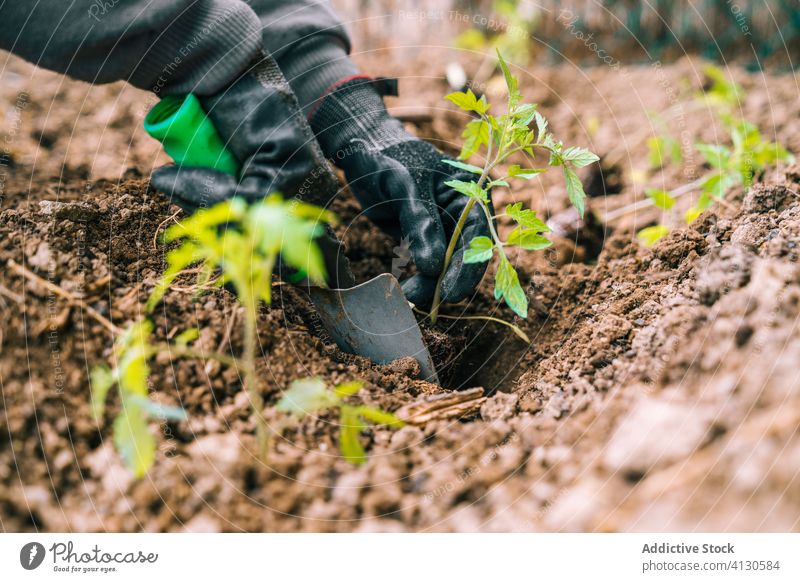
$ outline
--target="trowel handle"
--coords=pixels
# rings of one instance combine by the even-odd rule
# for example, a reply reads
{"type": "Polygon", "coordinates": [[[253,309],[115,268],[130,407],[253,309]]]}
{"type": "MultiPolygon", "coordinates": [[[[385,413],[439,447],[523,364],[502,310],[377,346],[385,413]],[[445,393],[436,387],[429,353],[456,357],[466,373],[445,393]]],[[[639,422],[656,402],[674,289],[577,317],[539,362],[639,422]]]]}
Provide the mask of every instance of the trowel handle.
{"type": "Polygon", "coordinates": [[[202,167],[214,169],[234,176],[238,175],[240,163],[226,147],[223,141],[195,95],[189,94],[183,96],[166,96],[149,111],[144,120],[144,128],[149,135],[160,141],[167,154],[179,165],[189,167],[202,167]]]}

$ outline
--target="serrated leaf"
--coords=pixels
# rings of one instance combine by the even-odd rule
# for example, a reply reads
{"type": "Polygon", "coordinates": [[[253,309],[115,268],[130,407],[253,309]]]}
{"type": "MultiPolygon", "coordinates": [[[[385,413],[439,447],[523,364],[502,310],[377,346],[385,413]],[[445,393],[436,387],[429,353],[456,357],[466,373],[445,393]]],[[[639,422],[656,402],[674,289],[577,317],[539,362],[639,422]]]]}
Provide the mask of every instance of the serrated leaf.
{"type": "Polygon", "coordinates": [[[583,167],[598,161],[599,157],[587,149],[578,147],[571,147],[561,152],[561,159],[564,161],[569,162],[575,167],[583,167]]]}
{"type": "Polygon", "coordinates": [[[200,337],[200,333],[198,328],[189,328],[177,335],[174,341],[176,346],[182,347],[186,347],[190,343],[196,340],[200,337]]]}
{"type": "Polygon", "coordinates": [[[93,417],[97,420],[101,419],[103,415],[105,407],[105,403],[109,390],[114,383],[114,378],[111,369],[105,365],[97,365],[92,369],[90,377],[91,391],[91,408],[93,417]]]}
{"type": "Polygon", "coordinates": [[[578,176],[572,169],[565,165],[564,164],[563,169],[567,193],[570,200],[573,205],[577,210],[581,218],[583,218],[585,209],[584,198],[585,200],[585,195],[582,184],[578,176]]]}
{"type": "Polygon", "coordinates": [[[736,183],[736,177],[728,174],[721,173],[717,173],[706,179],[701,185],[702,192],[707,194],[714,198],[719,199],[723,199],[728,189],[736,183]]]}
{"type": "Polygon", "coordinates": [[[487,189],[490,189],[498,187],[510,187],[510,185],[507,181],[500,179],[496,180],[493,180],[487,184],[487,189]]]}
{"type": "Polygon", "coordinates": [[[357,393],[363,386],[363,382],[359,381],[351,381],[349,382],[341,383],[334,388],[334,393],[340,398],[345,398],[353,395],[357,393]]]}
{"type": "Polygon", "coordinates": [[[537,142],[541,143],[547,135],[547,131],[548,123],[546,119],[540,112],[536,111],[534,114],[534,120],[536,121],[537,133],[537,142]]]}
{"type": "Polygon", "coordinates": [[[508,172],[509,177],[518,178],[528,180],[545,171],[544,169],[521,168],[521,166],[515,164],[509,167],[508,172]]]}
{"type": "Polygon", "coordinates": [[[505,212],[519,225],[537,232],[549,232],[550,229],[545,222],[540,219],[532,210],[523,208],[522,202],[517,202],[506,207],[505,212]]]}
{"type": "Polygon", "coordinates": [[[488,194],[475,182],[467,182],[459,180],[452,180],[445,182],[445,185],[467,196],[484,202],[488,202],[488,194]]]}
{"type": "Polygon", "coordinates": [[[656,242],[668,234],[670,230],[668,226],[659,224],[654,226],[644,228],[637,233],[637,238],[641,241],[644,246],[649,247],[653,246],[656,242]]]}
{"type": "Polygon", "coordinates": [[[504,77],[508,92],[509,102],[509,110],[514,110],[521,97],[518,87],[518,80],[511,74],[507,64],[499,50],[500,49],[496,49],[499,63],[504,77]]]}
{"type": "Polygon", "coordinates": [[[662,189],[648,188],[645,191],[646,195],[652,200],[655,206],[663,210],[670,210],[675,205],[676,201],[670,194],[670,193],[662,189]]]}
{"type": "Polygon", "coordinates": [[[508,259],[501,255],[501,259],[499,264],[495,282],[495,297],[498,301],[501,297],[517,315],[523,318],[527,318],[528,301],[524,291],[520,286],[518,276],[508,259]]]}
{"type": "Polygon", "coordinates": [[[133,403],[126,403],[123,398],[123,409],[120,415],[115,419],[113,427],[113,438],[115,446],[125,465],[137,479],[143,477],[155,461],[156,444],[155,440],[149,429],[144,412],[133,403]]]}
{"type": "Polygon", "coordinates": [[[479,175],[483,174],[483,169],[477,166],[471,164],[465,163],[459,161],[447,159],[443,159],[442,162],[456,168],[470,172],[479,175]]]}
{"type": "Polygon", "coordinates": [[[360,406],[356,408],[356,414],[369,421],[375,424],[384,425],[397,428],[401,427],[405,424],[394,415],[390,413],[377,408],[366,406],[360,406]]]}
{"type": "Polygon", "coordinates": [[[276,410],[301,418],[311,413],[338,405],[340,400],[333,392],[327,389],[323,380],[318,377],[294,380],[276,405],[276,410]]]}
{"type": "Polygon", "coordinates": [[[471,264],[486,262],[492,258],[494,249],[494,243],[489,237],[483,236],[479,236],[472,239],[469,246],[464,252],[463,259],[464,263],[471,264]]]}
{"type": "Polygon", "coordinates": [[[456,92],[446,95],[445,98],[453,103],[463,110],[475,112],[479,114],[484,114],[490,107],[484,96],[478,99],[470,88],[463,92],[456,92]]]}
{"type": "Polygon", "coordinates": [[[470,88],[465,91],[459,91],[448,94],[444,98],[464,110],[468,111],[472,111],[477,101],[476,97],[470,88]]]}
{"type": "Polygon", "coordinates": [[[527,127],[533,120],[537,109],[537,104],[523,104],[516,108],[512,116],[518,119],[519,123],[527,127]]]}
{"type": "Polygon", "coordinates": [[[507,244],[521,248],[525,250],[541,250],[552,246],[553,242],[535,231],[520,226],[513,230],[508,236],[507,244]]]}
{"type": "Polygon", "coordinates": [[[349,406],[342,406],[340,413],[340,432],[339,437],[341,453],[346,460],[354,464],[360,464],[366,461],[366,454],[359,437],[361,432],[367,427],[357,414],[357,409],[349,406]]]}
{"type": "Polygon", "coordinates": [[[460,160],[465,160],[469,158],[479,150],[481,146],[489,143],[489,124],[484,120],[474,120],[467,124],[466,128],[462,134],[463,144],[459,157],[460,160]]]}

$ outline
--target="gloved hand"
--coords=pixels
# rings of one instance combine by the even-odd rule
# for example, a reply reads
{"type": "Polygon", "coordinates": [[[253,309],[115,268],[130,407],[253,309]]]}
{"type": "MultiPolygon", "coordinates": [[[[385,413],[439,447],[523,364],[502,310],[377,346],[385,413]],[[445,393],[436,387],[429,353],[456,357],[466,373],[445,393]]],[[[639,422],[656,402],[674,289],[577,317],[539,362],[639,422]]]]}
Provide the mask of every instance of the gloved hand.
{"type": "MultiPolygon", "coordinates": [[[[408,300],[418,305],[430,305],[443,263],[450,236],[469,198],[444,185],[451,179],[470,181],[475,179],[474,175],[443,163],[445,156],[430,144],[408,134],[399,122],[387,113],[382,100],[369,79],[360,77],[346,81],[325,96],[311,115],[311,125],[326,156],[343,169],[351,190],[359,200],[366,215],[381,228],[396,238],[403,237],[409,241],[411,254],[418,272],[401,284],[408,300]]],[[[485,273],[487,263],[463,264],[463,252],[473,238],[480,235],[489,236],[489,228],[481,209],[476,205],[470,212],[442,285],[442,301],[458,302],[471,294],[485,273]]]]}
{"type": "MultiPolygon", "coordinates": [[[[154,188],[171,196],[173,201],[188,212],[207,207],[234,196],[239,196],[251,201],[258,200],[273,192],[281,192],[285,198],[297,197],[306,202],[326,206],[337,192],[338,184],[294,95],[272,57],[263,56],[220,94],[200,98],[201,104],[229,150],[242,163],[238,177],[205,168],[166,166],[153,171],[151,182],[154,188]]],[[[326,258],[330,286],[345,287],[352,285],[353,279],[345,258],[330,228],[328,234],[317,239],[326,258]]]]}

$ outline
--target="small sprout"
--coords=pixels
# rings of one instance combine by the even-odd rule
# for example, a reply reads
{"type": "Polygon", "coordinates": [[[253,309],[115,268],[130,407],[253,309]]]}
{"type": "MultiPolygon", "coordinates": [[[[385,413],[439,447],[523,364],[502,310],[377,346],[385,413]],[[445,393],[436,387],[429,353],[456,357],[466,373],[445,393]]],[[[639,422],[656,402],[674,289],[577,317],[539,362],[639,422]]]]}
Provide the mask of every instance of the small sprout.
{"type": "Polygon", "coordinates": [[[126,467],[139,479],[149,470],[155,460],[156,442],[148,424],[149,419],[181,421],[186,418],[185,411],[180,408],[158,404],[149,399],[148,381],[149,371],[148,361],[157,351],[150,343],[149,338],[152,332],[152,325],[147,319],[132,325],[118,338],[114,348],[116,364],[114,370],[104,365],[97,366],[91,371],[92,403],[92,414],[98,422],[103,418],[108,392],[112,386],[118,385],[121,404],[121,409],[113,424],[113,441],[126,467]]]}
{"type": "Polygon", "coordinates": [[[338,409],[340,429],[339,440],[340,451],[345,459],[354,464],[366,462],[366,453],[360,440],[360,435],[368,427],[367,422],[397,428],[403,426],[403,422],[392,414],[374,407],[346,404],[345,399],[357,393],[363,386],[362,382],[352,381],[337,385],[333,390],[328,389],[322,379],[317,377],[293,381],[276,406],[276,410],[289,414],[299,419],[327,409],[338,409]]]}
{"type": "MultiPolygon", "coordinates": [[[[463,258],[466,263],[488,262],[496,253],[499,260],[495,281],[495,299],[502,299],[520,317],[527,318],[528,300],[513,266],[506,255],[505,248],[514,247],[524,250],[540,250],[551,246],[552,242],[542,234],[551,230],[532,210],[523,209],[521,202],[507,206],[505,214],[518,224],[505,241],[500,239],[495,228],[489,200],[489,190],[494,187],[509,187],[509,179],[530,180],[551,167],[562,167],[568,198],[583,217],[585,193],[575,169],[597,162],[599,158],[587,149],[576,147],[564,147],[548,130],[548,123],[535,104],[523,102],[518,83],[498,50],[497,55],[507,89],[506,113],[498,116],[490,113],[491,105],[485,97],[477,98],[470,90],[448,94],[445,98],[462,109],[479,116],[466,124],[459,161],[444,160],[447,164],[476,175],[474,181],[452,180],[445,184],[470,199],[460,217],[449,242],[442,271],[436,286],[430,315],[433,323],[437,320],[441,299],[441,287],[468,215],[475,205],[479,205],[489,225],[491,237],[479,236],[468,242],[463,258]],[[525,154],[532,159],[536,148],[549,153],[548,167],[529,167],[518,164],[508,165],[505,176],[494,180],[489,179],[491,171],[504,164],[515,154],[525,154]],[[487,159],[482,167],[465,162],[485,146],[487,159]]],[[[519,329],[519,337],[526,337],[519,329]]]]}
{"type": "MultiPolygon", "coordinates": [[[[794,163],[795,157],[780,143],[766,141],[756,126],[743,119],[734,117],[731,110],[745,99],[744,90],[738,85],[729,81],[721,70],[709,65],[704,72],[713,81],[710,89],[702,96],[705,102],[717,108],[723,126],[728,130],[730,144],[695,144],[695,149],[713,171],[700,182],[700,195],[694,205],[684,212],[683,217],[686,224],[690,224],[717,201],[723,200],[727,192],[735,186],[741,186],[746,192],[752,184],[754,177],[779,162],[794,163]]],[[[641,230],[637,236],[645,246],[649,246],[669,232],[669,226],[661,224],[641,230]]],[[[663,210],[671,210],[675,202],[671,195],[663,190],[647,189],[646,193],[657,207],[663,210]]],[[[659,138],[658,148],[670,143],[671,138],[659,138]]],[[[648,140],[652,163],[654,148],[648,140]]]]}
{"type": "MultiPolygon", "coordinates": [[[[166,231],[166,242],[180,241],[181,245],[167,253],[168,267],[148,300],[147,307],[150,312],[156,307],[177,276],[188,267],[199,263],[203,273],[220,272],[219,284],[229,283],[235,290],[237,298],[244,309],[244,351],[241,361],[244,371],[244,383],[256,421],[258,449],[266,455],[268,428],[262,414],[264,403],[257,386],[256,364],[258,307],[262,302],[269,305],[272,299],[272,280],[279,258],[290,268],[317,285],[324,285],[327,277],[323,256],[316,239],[324,233],[326,225],[335,223],[335,216],[329,211],[295,200],[285,201],[280,194],[273,194],[249,206],[243,199],[234,198],[194,214],[166,231]]],[[[188,343],[194,337],[190,331],[179,339],[188,343]]]]}

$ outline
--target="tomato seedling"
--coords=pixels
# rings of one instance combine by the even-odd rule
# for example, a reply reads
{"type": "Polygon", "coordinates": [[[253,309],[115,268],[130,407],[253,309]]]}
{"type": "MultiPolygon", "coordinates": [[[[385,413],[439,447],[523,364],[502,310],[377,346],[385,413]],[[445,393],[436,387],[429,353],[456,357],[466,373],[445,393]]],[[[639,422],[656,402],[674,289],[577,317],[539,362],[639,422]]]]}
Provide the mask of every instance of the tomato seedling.
{"type": "Polygon", "coordinates": [[[506,114],[497,116],[490,113],[491,106],[484,95],[478,99],[471,90],[449,94],[445,97],[460,108],[476,115],[477,119],[469,122],[462,135],[464,140],[458,161],[444,160],[448,164],[476,175],[475,181],[451,180],[445,184],[469,198],[450,239],[444,259],[444,265],[436,286],[430,317],[434,324],[438,316],[441,300],[441,286],[469,213],[478,204],[488,223],[491,237],[480,236],[471,240],[464,254],[464,263],[488,262],[496,254],[499,260],[495,281],[494,295],[496,300],[502,299],[520,317],[527,318],[528,301],[516,271],[506,255],[505,248],[515,247],[525,250],[540,250],[551,246],[552,242],[542,234],[550,230],[534,211],[527,209],[520,203],[509,205],[502,216],[509,216],[517,225],[504,242],[498,235],[489,200],[489,189],[500,186],[509,187],[508,179],[530,180],[550,167],[562,167],[568,197],[582,217],[584,213],[584,190],[575,169],[597,162],[599,158],[588,150],[577,147],[565,148],[548,130],[548,122],[538,110],[537,105],[523,102],[517,81],[498,50],[498,57],[508,92],[506,114]],[[533,168],[515,164],[508,167],[504,177],[495,180],[490,177],[491,172],[517,154],[526,154],[533,158],[535,149],[542,149],[550,155],[547,167],[533,168]],[[482,167],[465,162],[485,147],[485,162],[482,167]]]}
{"type": "Polygon", "coordinates": [[[217,283],[231,285],[244,312],[244,347],[241,359],[244,384],[256,422],[258,448],[262,455],[266,451],[268,431],[262,412],[264,404],[257,385],[256,366],[258,309],[261,303],[269,305],[272,300],[272,277],[280,257],[284,264],[299,271],[315,284],[325,285],[326,275],[323,255],[315,239],[324,233],[325,225],[335,223],[335,217],[331,212],[295,200],[285,201],[280,194],[273,194],[251,205],[238,198],[231,199],[206,210],[201,210],[165,231],[166,242],[181,241],[181,245],[167,253],[168,266],[149,299],[147,307],[152,312],[179,273],[193,265],[200,264],[200,282],[208,281],[216,272],[221,273],[217,283]]]}

